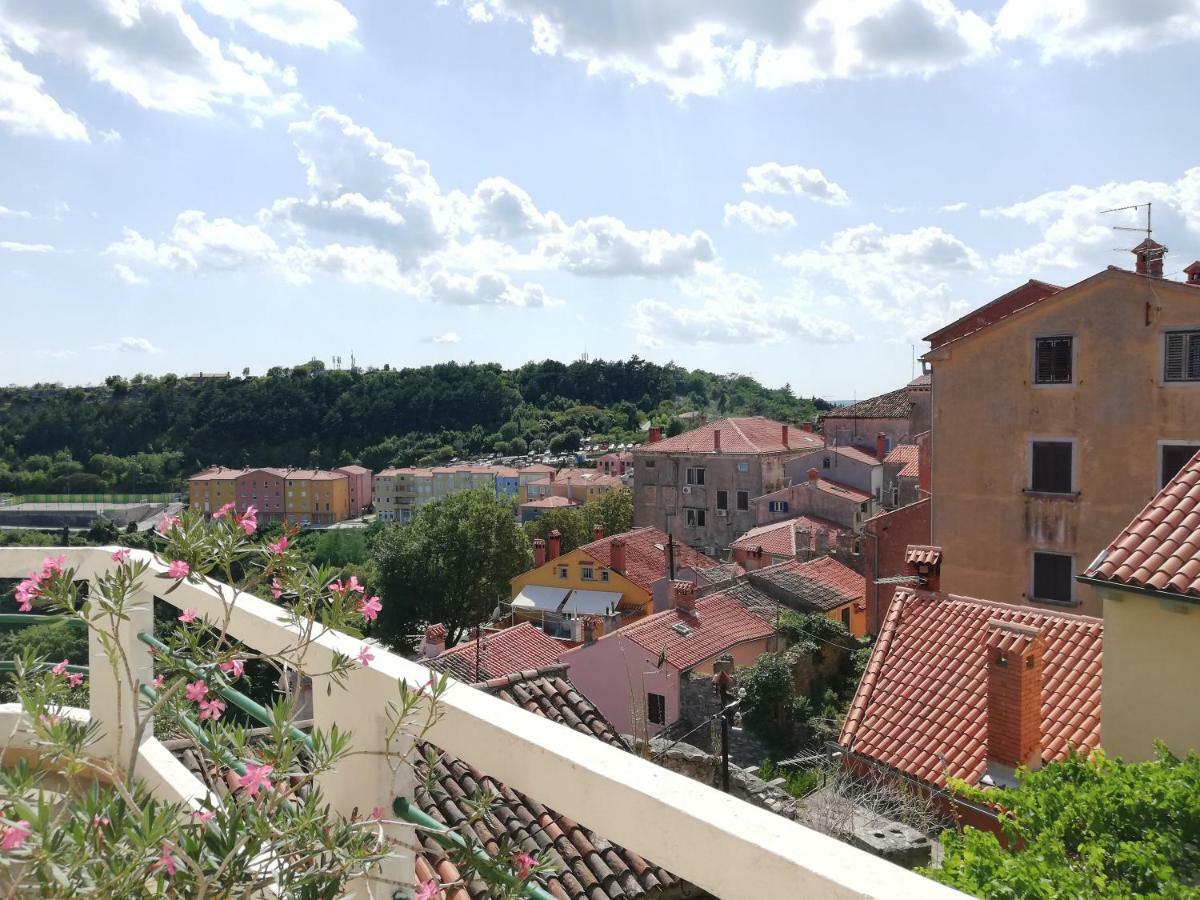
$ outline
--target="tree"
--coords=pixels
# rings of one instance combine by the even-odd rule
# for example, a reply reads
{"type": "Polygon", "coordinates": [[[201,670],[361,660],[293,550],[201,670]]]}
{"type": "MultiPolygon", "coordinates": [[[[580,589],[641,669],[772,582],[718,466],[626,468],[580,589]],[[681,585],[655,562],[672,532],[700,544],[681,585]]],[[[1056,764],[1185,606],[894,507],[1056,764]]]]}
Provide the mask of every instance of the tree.
{"type": "Polygon", "coordinates": [[[958,783],[951,785],[959,794],[980,803],[998,806],[1006,843],[1002,844],[995,834],[970,828],[943,834],[944,866],[923,873],[943,883],[983,898],[1166,897],[1195,897],[1200,874],[1200,759],[1194,751],[1181,761],[1160,745],[1155,759],[1141,763],[1126,763],[1094,750],[1085,757],[1077,754],[1033,772],[1021,771],[1018,787],[1000,791],[983,791],[958,783]]]}
{"type": "Polygon", "coordinates": [[[510,599],[509,581],[531,565],[529,542],[514,521],[510,504],[486,490],[458,492],[423,506],[409,524],[384,532],[375,549],[384,608],[374,634],[395,647],[407,647],[415,630],[428,623],[443,623],[447,629],[449,646],[460,641],[467,629],[489,619],[498,605],[510,599]]]}
{"type": "Polygon", "coordinates": [[[632,528],[633,514],[633,500],[632,493],[628,488],[619,487],[600,494],[588,500],[582,507],[582,517],[587,534],[591,534],[596,524],[603,525],[604,534],[609,536],[626,532],[632,528]]]}
{"type": "Polygon", "coordinates": [[[792,753],[807,739],[811,709],[808,699],[795,693],[791,665],[783,654],[769,653],[761,656],[753,666],[739,673],[739,681],[744,691],[742,706],[744,722],[754,735],[766,745],[773,758],[779,758],[792,753]]]}
{"type": "Polygon", "coordinates": [[[524,525],[525,533],[531,543],[536,538],[546,539],[551,531],[558,530],[561,534],[560,552],[566,554],[591,541],[591,530],[585,523],[584,517],[578,509],[566,507],[547,509],[535,519],[524,525]]]}

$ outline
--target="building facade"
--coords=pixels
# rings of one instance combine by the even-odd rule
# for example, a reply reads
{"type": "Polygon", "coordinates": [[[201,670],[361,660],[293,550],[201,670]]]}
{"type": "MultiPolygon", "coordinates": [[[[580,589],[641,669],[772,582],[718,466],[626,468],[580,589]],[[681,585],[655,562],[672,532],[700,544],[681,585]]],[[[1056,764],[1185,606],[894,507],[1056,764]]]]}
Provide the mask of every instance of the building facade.
{"type": "Polygon", "coordinates": [[[1140,274],[1112,267],[1065,289],[1033,281],[932,334],[926,359],[932,365],[932,537],[947,552],[942,581],[946,588],[999,601],[1101,614],[1101,605],[1094,588],[1074,580],[1136,511],[1142,507],[1200,446],[1200,285],[1171,282],[1150,274],[1151,267],[1139,257],[1140,274]]]}
{"type": "Polygon", "coordinates": [[[333,469],[335,473],[343,474],[348,478],[347,487],[349,516],[353,518],[360,517],[373,503],[373,473],[367,468],[356,465],[349,465],[333,469]]]}
{"type": "Polygon", "coordinates": [[[822,417],[822,430],[827,442],[840,446],[852,445],[871,453],[876,451],[879,434],[884,436],[883,450],[887,452],[899,444],[914,442],[915,434],[930,430],[931,412],[931,378],[925,373],[900,389],[832,410],[822,417]]]}

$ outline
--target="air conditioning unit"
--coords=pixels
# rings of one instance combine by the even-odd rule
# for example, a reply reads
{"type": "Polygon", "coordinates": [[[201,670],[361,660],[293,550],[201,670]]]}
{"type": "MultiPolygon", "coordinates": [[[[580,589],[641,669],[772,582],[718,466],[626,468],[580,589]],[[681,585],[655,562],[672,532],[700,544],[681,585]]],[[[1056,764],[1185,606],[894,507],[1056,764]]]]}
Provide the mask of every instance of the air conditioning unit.
{"type": "Polygon", "coordinates": [[[689,495],[692,491],[692,486],[684,486],[682,489],[682,493],[685,495],[689,495]]]}
{"type": "Polygon", "coordinates": [[[728,509],[715,509],[715,515],[719,518],[724,518],[728,517],[728,509]]]}

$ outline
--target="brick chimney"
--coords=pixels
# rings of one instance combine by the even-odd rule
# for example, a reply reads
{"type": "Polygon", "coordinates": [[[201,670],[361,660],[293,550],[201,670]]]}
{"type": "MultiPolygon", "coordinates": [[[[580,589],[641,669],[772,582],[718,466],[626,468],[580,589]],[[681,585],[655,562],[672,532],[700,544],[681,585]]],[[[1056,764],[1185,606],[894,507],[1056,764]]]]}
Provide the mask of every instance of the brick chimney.
{"type": "Polygon", "coordinates": [[[648,443],[656,443],[662,439],[662,428],[653,425],[648,432],[648,443]]]}
{"type": "Polygon", "coordinates": [[[1168,248],[1150,238],[1146,238],[1132,250],[1136,259],[1136,266],[1135,271],[1140,274],[1156,278],[1163,278],[1163,260],[1168,248]]]}
{"type": "Polygon", "coordinates": [[[721,449],[721,429],[714,429],[713,436],[713,442],[714,452],[720,453],[721,449]]]}
{"type": "Polygon", "coordinates": [[[806,421],[801,424],[801,428],[803,432],[808,433],[813,433],[814,428],[812,422],[806,421]]]}
{"type": "Polygon", "coordinates": [[[533,564],[534,568],[539,568],[545,564],[547,555],[546,542],[544,539],[537,538],[532,541],[533,551],[533,564]]]}
{"type": "Polygon", "coordinates": [[[679,580],[671,581],[671,607],[685,613],[695,614],[696,597],[695,599],[696,586],[691,582],[679,580]]]}
{"type": "Polygon", "coordinates": [[[626,571],[626,542],[624,538],[620,537],[614,537],[610,543],[610,568],[622,574],[626,571]]]}
{"type": "Polygon", "coordinates": [[[811,486],[815,488],[819,478],[819,471],[814,467],[810,467],[807,473],[808,481],[811,486]]]}
{"type": "Polygon", "coordinates": [[[785,424],[782,424],[781,444],[786,448],[789,446],[789,425],[785,424]]]}
{"type": "Polygon", "coordinates": [[[875,440],[875,456],[881,463],[887,455],[887,438],[886,434],[882,432],[877,432],[875,440]]]}
{"type": "Polygon", "coordinates": [[[747,572],[764,568],[764,556],[761,544],[750,547],[745,546],[733,549],[733,562],[740,566],[747,572]]]}
{"type": "Polygon", "coordinates": [[[439,623],[427,626],[424,632],[421,648],[422,656],[427,659],[431,659],[437,656],[445,650],[446,632],[445,626],[439,623]]]}
{"type": "Polygon", "coordinates": [[[604,538],[604,527],[602,523],[596,523],[593,527],[593,541],[598,541],[604,538]]]}
{"type": "Polygon", "coordinates": [[[555,529],[550,532],[547,537],[547,561],[551,561],[559,557],[561,553],[561,542],[562,536],[559,530],[555,529]]]}
{"type": "Polygon", "coordinates": [[[940,590],[940,567],[942,559],[942,548],[938,546],[922,545],[908,545],[905,554],[906,575],[918,577],[918,584],[921,589],[935,592],[940,590]]]}
{"type": "Polygon", "coordinates": [[[989,763],[1007,767],[1040,768],[1042,744],[1042,694],[1044,641],[1038,629],[1013,622],[994,619],[987,622],[987,753],[989,763]]]}
{"type": "Polygon", "coordinates": [[[595,616],[583,616],[582,623],[582,634],[584,646],[592,644],[596,641],[596,627],[597,621],[595,616]]]}
{"type": "Polygon", "coordinates": [[[1200,286],[1200,260],[1197,260],[1185,268],[1183,271],[1187,276],[1186,283],[1190,285],[1200,286]]]}

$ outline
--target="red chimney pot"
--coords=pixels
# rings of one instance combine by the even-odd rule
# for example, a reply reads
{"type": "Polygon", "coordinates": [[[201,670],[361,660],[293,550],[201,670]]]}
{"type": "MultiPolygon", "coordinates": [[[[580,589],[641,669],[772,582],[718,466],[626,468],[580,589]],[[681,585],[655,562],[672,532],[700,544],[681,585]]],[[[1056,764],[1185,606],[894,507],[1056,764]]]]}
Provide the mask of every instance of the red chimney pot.
{"type": "Polygon", "coordinates": [[[681,612],[695,613],[695,585],[689,581],[676,580],[671,583],[671,606],[681,612]]]}
{"type": "Polygon", "coordinates": [[[662,429],[656,426],[650,428],[648,434],[648,439],[649,443],[655,443],[661,440],[662,436],[662,429]]]}
{"type": "Polygon", "coordinates": [[[598,541],[604,538],[604,527],[602,523],[596,523],[593,527],[593,540],[598,541]]]}
{"type": "Polygon", "coordinates": [[[561,540],[562,536],[560,531],[556,529],[550,532],[547,536],[547,561],[551,561],[559,557],[561,553],[561,540]]]}
{"type": "Polygon", "coordinates": [[[533,562],[534,568],[539,568],[546,564],[547,549],[546,541],[539,538],[533,540],[533,562]]]}
{"type": "Polygon", "coordinates": [[[783,424],[781,429],[782,433],[782,444],[786,449],[789,445],[789,427],[787,424],[783,424]]]}
{"type": "Polygon", "coordinates": [[[721,429],[715,429],[713,433],[713,440],[714,452],[720,453],[721,449],[721,429]]]}
{"type": "Polygon", "coordinates": [[[812,422],[807,422],[802,423],[801,426],[802,430],[806,433],[813,433],[814,429],[812,422]]]}
{"type": "Polygon", "coordinates": [[[818,480],[819,476],[819,471],[814,467],[810,467],[807,473],[808,480],[811,484],[815,485],[818,480]]]}
{"type": "Polygon", "coordinates": [[[610,541],[610,568],[618,572],[624,574],[626,567],[626,542],[624,538],[616,537],[610,541]]]}
{"type": "Polygon", "coordinates": [[[887,454],[887,438],[886,434],[882,432],[877,432],[876,439],[875,454],[877,459],[881,462],[884,460],[887,454]]]}

